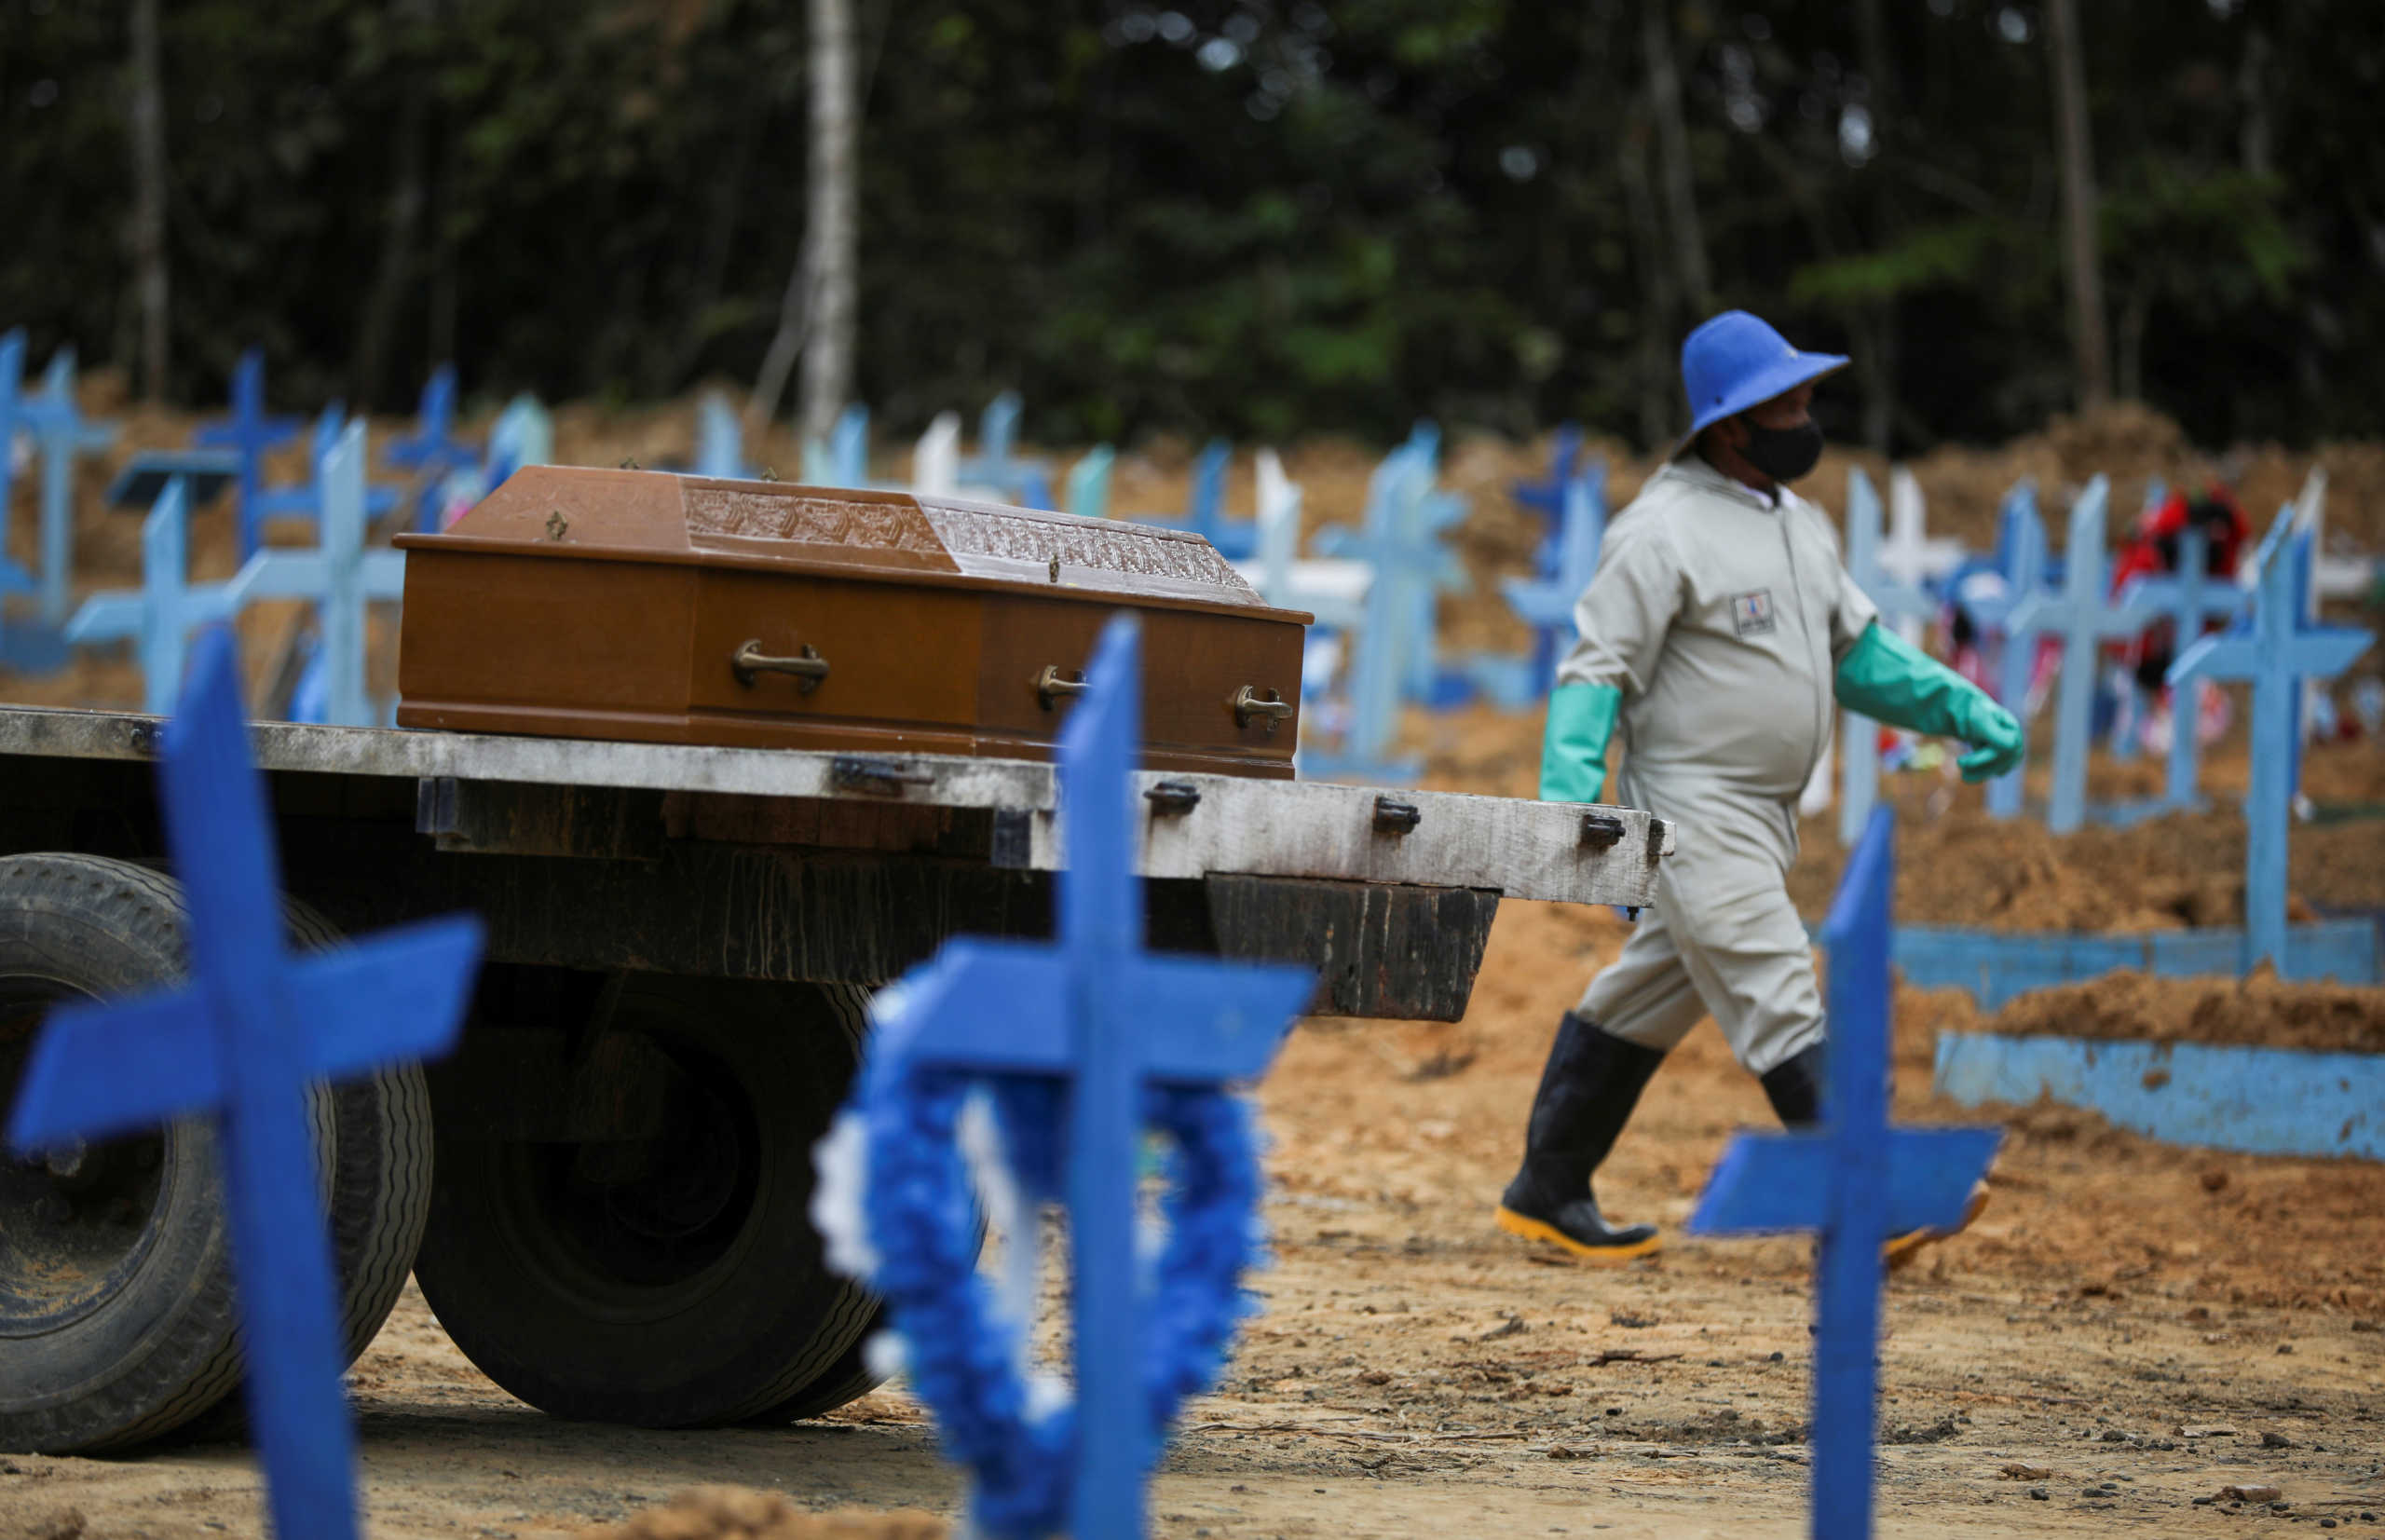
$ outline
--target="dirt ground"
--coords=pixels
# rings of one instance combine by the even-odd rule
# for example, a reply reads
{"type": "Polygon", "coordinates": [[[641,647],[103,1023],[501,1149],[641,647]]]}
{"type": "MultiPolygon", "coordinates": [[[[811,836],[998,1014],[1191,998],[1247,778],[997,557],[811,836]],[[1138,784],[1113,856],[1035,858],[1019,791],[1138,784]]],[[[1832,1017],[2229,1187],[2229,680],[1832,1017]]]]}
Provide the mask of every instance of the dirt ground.
{"type": "MultiPolygon", "coordinates": [[[[1503,908],[1471,1012],[1457,1025],[1304,1024],[1263,1087],[1277,1262],[1220,1391],[1192,1406],[1152,1492],[1153,1533],[1173,1537],[1577,1534],[1785,1537],[1804,1533],[1809,1252],[1802,1241],[1688,1241],[1623,1271],[1585,1270],[1494,1232],[1486,1221],[1558,1015],[1626,933],[1610,913],[1515,904],[1503,908]]],[[[2014,1111],[1983,1220],[1887,1284],[1879,1506],[1884,1535],[2294,1534],[2385,1511],[2385,1165],[2222,1154],[2158,1145],[2064,1109],[2014,1111]],[[2287,1508],[2238,1505],[2193,1506],[2228,1485],[2276,1485],[2287,1508]]],[[[896,1388],[790,1430],[655,1432],[555,1423],[511,1400],[462,1360],[413,1292],[352,1376],[374,1535],[565,1537],[658,1507],[681,1488],[721,1483],[783,1495],[797,1510],[954,1513],[961,1491],[918,1407],[896,1388]]],[[[0,1460],[0,1534],[179,1539],[258,1532],[256,1475],[240,1450],[164,1449],[116,1460],[0,1460]]],[[[1760,1092],[1702,1031],[1661,1072],[1601,1180],[1615,1213],[1679,1226],[1730,1130],[1766,1124],[1760,1092]]],[[[1970,1019],[1960,997],[1903,991],[1897,1030],[1900,1117],[1961,1121],[1926,1090],[1934,1031],[1970,1019]]],[[[737,1535],[650,1516],[622,1536],[737,1535]]],[[[789,1534],[920,1534],[851,1526],[789,1534]]]]}

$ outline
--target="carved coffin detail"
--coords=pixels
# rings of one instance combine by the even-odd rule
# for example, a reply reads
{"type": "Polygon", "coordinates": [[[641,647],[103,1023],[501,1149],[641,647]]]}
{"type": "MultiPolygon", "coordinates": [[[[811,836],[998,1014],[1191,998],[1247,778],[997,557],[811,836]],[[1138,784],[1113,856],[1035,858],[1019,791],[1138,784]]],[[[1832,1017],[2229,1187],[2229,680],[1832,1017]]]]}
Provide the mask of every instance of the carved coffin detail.
{"type": "Polygon", "coordinates": [[[1297,702],[1304,614],[1270,608],[1203,539],[1175,531],[950,499],[589,469],[526,467],[442,535],[400,537],[409,555],[401,654],[399,725],[531,735],[1047,758],[1101,624],[1121,606],[1144,619],[1147,765],[1288,778],[1299,723],[1250,702],[1297,702]]]}

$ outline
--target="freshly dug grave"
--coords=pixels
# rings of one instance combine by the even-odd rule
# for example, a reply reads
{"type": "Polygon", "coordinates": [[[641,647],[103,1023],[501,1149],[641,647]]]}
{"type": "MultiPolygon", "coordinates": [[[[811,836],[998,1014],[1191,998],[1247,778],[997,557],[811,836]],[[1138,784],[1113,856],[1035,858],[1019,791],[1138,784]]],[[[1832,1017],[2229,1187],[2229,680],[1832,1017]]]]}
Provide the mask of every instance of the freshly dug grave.
{"type": "Polygon", "coordinates": [[[2242,1045],[2333,1052],[2385,1053],[2385,988],[2282,982],[2267,965],[2245,979],[2162,977],[2130,972],[2109,974],[2090,982],[2033,992],[2012,1000],[1987,1022],[1990,1030],[2015,1035],[2242,1045]]]}
{"type": "Polygon", "coordinates": [[[946,1520],[921,1511],[810,1513],[797,1507],[783,1494],[733,1486],[703,1486],[678,1492],[667,1504],[634,1514],[622,1521],[581,1530],[576,1540],[940,1540],[949,1532],[946,1520]]]}

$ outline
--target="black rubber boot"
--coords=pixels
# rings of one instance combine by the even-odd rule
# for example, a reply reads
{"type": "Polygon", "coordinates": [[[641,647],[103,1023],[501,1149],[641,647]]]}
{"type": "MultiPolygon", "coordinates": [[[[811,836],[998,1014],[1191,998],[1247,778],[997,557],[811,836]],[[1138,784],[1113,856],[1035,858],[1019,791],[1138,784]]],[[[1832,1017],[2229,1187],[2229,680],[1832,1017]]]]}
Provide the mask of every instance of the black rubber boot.
{"type": "Polygon", "coordinates": [[[1772,1106],[1784,1126],[1794,1128],[1812,1124],[1819,1120],[1826,1052],[1823,1043],[1818,1041],[1762,1075],[1759,1080],[1772,1106]]]}
{"type": "MultiPolygon", "coordinates": [[[[1798,1128],[1819,1122],[1826,1056],[1825,1045],[1818,1041],[1759,1078],[1775,1111],[1785,1126],[1798,1128]]],[[[1884,1247],[1884,1259],[1891,1269],[1902,1268],[1925,1246],[1946,1238],[1968,1227],[1986,1206],[1989,1193],[1983,1181],[1976,1186],[1958,1222],[1947,1229],[1916,1229],[1890,1237],[1884,1247]]]]}
{"type": "Polygon", "coordinates": [[[1514,1233],[1556,1244],[1576,1257],[1598,1261],[1619,1261],[1654,1253],[1661,1242],[1654,1225],[1610,1226],[1590,1192],[1590,1178],[1610,1150],[1664,1054],[1621,1040],[1568,1012],[1562,1021],[1532,1108],[1523,1166],[1504,1193],[1495,1216],[1498,1226],[1514,1233]]]}

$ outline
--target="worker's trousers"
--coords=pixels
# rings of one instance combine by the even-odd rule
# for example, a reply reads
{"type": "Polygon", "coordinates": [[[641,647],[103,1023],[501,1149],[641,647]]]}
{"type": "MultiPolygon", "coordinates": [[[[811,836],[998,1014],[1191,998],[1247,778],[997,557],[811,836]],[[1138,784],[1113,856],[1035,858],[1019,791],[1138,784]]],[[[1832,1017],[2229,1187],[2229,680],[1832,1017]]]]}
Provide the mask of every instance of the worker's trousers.
{"type": "Polygon", "coordinates": [[[1785,878],[1797,854],[1793,801],[1761,800],[1708,785],[1633,785],[1628,761],[1618,794],[1627,803],[1679,823],[1676,850],[1660,863],[1653,904],[1643,909],[1618,960],[1593,978],[1574,1014],[1616,1037],[1660,1052],[1671,1049],[1708,1013],[1716,1020],[1737,1059],[1759,1076],[1823,1037],[1824,1022],[1810,940],[1786,890],[1785,878]]]}

